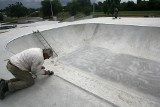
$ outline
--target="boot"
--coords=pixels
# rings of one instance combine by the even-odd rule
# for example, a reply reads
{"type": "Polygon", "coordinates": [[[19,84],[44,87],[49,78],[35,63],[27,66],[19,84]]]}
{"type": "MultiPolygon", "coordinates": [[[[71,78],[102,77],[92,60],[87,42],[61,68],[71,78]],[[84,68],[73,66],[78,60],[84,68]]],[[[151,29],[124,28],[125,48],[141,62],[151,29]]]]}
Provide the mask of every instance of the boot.
{"type": "Polygon", "coordinates": [[[0,83],[5,80],[1,78],[0,79],[0,83]]]}
{"type": "Polygon", "coordinates": [[[5,94],[8,90],[8,84],[5,80],[1,79],[0,82],[0,98],[1,100],[5,98],[5,94]]]}

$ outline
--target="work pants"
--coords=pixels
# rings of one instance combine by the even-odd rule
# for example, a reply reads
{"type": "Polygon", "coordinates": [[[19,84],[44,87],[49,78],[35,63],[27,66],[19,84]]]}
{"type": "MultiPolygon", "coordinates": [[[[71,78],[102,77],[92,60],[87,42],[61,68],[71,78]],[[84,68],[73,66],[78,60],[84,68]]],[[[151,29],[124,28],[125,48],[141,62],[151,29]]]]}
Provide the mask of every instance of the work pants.
{"type": "Polygon", "coordinates": [[[30,71],[25,71],[21,70],[17,67],[12,64],[8,61],[7,66],[8,71],[9,71],[14,75],[12,76],[16,77],[9,80],[8,81],[8,88],[10,92],[11,90],[11,92],[26,88],[32,86],[34,84],[34,80],[32,76],[29,72],[30,71]]]}

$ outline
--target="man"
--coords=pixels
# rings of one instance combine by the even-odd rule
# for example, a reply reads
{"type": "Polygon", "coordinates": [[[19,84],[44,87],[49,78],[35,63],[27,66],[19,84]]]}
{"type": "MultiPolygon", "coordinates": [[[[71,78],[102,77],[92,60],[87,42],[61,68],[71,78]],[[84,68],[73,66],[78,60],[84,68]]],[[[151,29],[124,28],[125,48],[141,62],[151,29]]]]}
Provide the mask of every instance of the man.
{"type": "Polygon", "coordinates": [[[115,8],[114,11],[115,19],[117,19],[118,15],[118,8],[115,8]]]}
{"type": "Polygon", "coordinates": [[[15,55],[10,58],[7,64],[7,69],[12,73],[15,78],[11,79],[7,81],[6,81],[3,79],[0,80],[0,99],[4,99],[5,97],[5,93],[8,91],[12,92],[29,87],[33,85],[34,84],[34,80],[37,75],[52,75],[53,73],[52,71],[48,71],[44,69],[46,68],[42,66],[44,62],[45,59],[48,59],[53,56],[53,52],[52,49],[43,49],[43,50],[39,48],[32,48],[25,50],[15,55]]]}

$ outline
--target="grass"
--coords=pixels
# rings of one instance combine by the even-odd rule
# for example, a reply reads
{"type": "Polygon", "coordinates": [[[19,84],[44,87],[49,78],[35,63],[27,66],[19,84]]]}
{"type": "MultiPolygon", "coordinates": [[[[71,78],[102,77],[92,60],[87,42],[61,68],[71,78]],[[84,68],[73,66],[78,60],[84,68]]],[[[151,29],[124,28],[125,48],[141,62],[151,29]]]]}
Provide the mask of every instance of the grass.
{"type": "MultiPolygon", "coordinates": [[[[64,19],[66,19],[72,16],[67,12],[62,12],[58,14],[57,17],[59,21],[60,19],[60,21],[64,19]]],[[[86,16],[82,13],[78,12],[75,16],[76,19],[79,18],[86,16]]]]}
{"type": "Polygon", "coordinates": [[[137,17],[135,16],[140,17],[145,17],[143,16],[148,17],[146,16],[151,17],[160,17],[160,11],[121,11],[120,14],[120,16],[133,16],[137,17]]]}
{"type": "MultiPolygon", "coordinates": [[[[160,10],[158,11],[119,11],[119,16],[122,17],[160,17],[160,10]]],[[[103,13],[105,12],[95,12],[94,15],[94,17],[112,17],[111,13],[110,15],[106,14],[103,13]]],[[[60,19],[65,19],[69,17],[71,17],[68,12],[64,12],[62,16],[62,13],[59,13],[58,17],[60,17],[57,19],[62,18],[60,19]]],[[[82,13],[78,13],[75,17],[76,18],[83,17],[86,16],[82,13]]]]}
{"type": "Polygon", "coordinates": [[[1,22],[4,23],[9,22],[13,22],[17,20],[18,18],[5,17],[3,21],[1,22]]]}
{"type": "MultiPolygon", "coordinates": [[[[160,17],[160,11],[119,11],[119,16],[126,17],[160,17]]],[[[94,17],[110,17],[113,15],[107,15],[102,12],[95,12],[94,17]]]]}

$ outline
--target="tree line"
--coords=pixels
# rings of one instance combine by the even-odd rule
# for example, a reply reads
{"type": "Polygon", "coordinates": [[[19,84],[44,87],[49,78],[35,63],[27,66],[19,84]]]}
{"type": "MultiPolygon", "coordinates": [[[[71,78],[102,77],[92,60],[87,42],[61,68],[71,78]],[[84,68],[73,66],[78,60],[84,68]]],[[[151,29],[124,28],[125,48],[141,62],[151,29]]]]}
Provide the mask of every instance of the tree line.
{"type": "MultiPolygon", "coordinates": [[[[49,17],[52,15],[51,10],[51,6],[52,8],[54,17],[55,15],[56,17],[58,13],[63,12],[68,12],[73,16],[80,12],[84,13],[86,15],[90,15],[92,12],[94,7],[95,12],[103,12],[106,14],[113,14],[114,10],[115,7],[119,9],[121,11],[136,11],[153,10],[160,10],[160,0],[151,0],[147,1],[141,0],[137,0],[137,4],[132,1],[125,2],[121,3],[121,0],[106,0],[103,2],[93,3],[92,4],[90,0],[72,0],[69,2],[68,2],[66,6],[62,6],[62,5],[60,2],[60,0],[44,0],[42,1],[41,2],[41,8],[37,9],[27,8],[20,2],[17,2],[13,4],[9,4],[5,9],[1,9],[0,12],[5,14],[6,15],[12,17],[20,17],[27,16],[36,11],[40,11],[43,17],[49,17]]],[[[2,14],[1,16],[0,14],[0,20],[1,18],[2,14]]]]}
{"type": "Polygon", "coordinates": [[[114,10],[115,7],[119,9],[121,11],[141,11],[156,10],[160,10],[160,0],[151,0],[147,1],[137,0],[137,3],[135,3],[132,1],[125,2],[121,3],[121,0],[106,0],[102,3],[103,2],[97,2],[99,3],[95,4],[95,10],[98,12],[102,12],[102,11],[106,14],[113,14],[114,10]]]}
{"type": "Polygon", "coordinates": [[[17,17],[17,18],[21,17],[28,16],[32,13],[40,9],[28,8],[26,8],[21,2],[17,2],[13,4],[9,4],[5,9],[0,9],[0,21],[3,21],[4,17],[4,16],[13,17],[17,17]]]}
{"type": "Polygon", "coordinates": [[[85,15],[89,15],[90,14],[92,10],[92,6],[90,0],[73,0],[70,2],[68,2],[66,6],[62,6],[60,2],[60,0],[43,0],[41,3],[42,7],[41,9],[43,13],[43,16],[50,16],[52,15],[51,10],[51,6],[52,4],[53,15],[55,16],[60,12],[65,12],[63,11],[68,12],[69,12],[71,16],[72,14],[72,16],[78,14],[76,13],[81,12],[85,14],[85,15]]]}

